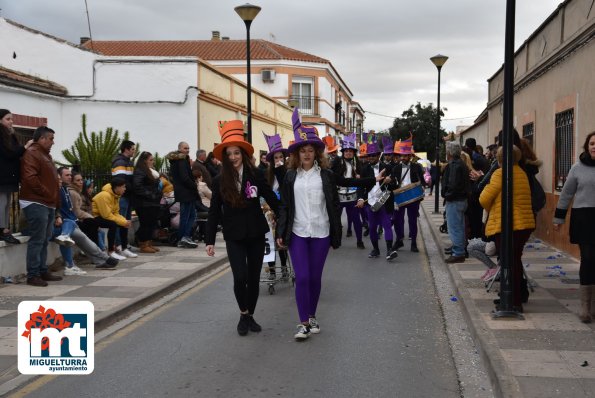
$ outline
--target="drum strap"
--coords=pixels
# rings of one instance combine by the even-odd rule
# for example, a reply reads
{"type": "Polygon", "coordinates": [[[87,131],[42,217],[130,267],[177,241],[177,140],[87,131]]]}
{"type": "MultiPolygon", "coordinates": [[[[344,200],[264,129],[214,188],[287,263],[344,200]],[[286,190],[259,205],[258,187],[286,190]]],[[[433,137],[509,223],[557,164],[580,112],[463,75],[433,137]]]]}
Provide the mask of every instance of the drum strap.
{"type": "Polygon", "coordinates": [[[397,188],[400,188],[402,182],[409,172],[411,168],[411,166],[410,164],[405,174],[401,177],[399,185],[397,188]]]}

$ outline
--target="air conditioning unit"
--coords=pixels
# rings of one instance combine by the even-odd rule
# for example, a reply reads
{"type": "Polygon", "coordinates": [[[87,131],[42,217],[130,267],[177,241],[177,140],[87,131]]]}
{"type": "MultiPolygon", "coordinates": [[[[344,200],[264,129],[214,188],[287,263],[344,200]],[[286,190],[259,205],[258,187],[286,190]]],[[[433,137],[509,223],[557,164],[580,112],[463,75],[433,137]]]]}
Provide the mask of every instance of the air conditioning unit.
{"type": "Polygon", "coordinates": [[[276,74],[275,70],[265,69],[263,70],[261,70],[261,77],[264,83],[265,82],[274,82],[276,74]]]}

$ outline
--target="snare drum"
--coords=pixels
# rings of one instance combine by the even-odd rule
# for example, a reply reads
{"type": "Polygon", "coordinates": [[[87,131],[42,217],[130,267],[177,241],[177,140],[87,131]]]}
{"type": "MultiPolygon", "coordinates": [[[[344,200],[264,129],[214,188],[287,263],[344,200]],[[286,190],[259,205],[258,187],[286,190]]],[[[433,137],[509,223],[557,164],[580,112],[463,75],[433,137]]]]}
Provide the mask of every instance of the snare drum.
{"type": "Polygon", "coordinates": [[[398,189],[393,191],[395,204],[399,207],[405,206],[411,203],[418,201],[423,200],[424,196],[424,189],[418,181],[417,183],[410,184],[398,189]]]}

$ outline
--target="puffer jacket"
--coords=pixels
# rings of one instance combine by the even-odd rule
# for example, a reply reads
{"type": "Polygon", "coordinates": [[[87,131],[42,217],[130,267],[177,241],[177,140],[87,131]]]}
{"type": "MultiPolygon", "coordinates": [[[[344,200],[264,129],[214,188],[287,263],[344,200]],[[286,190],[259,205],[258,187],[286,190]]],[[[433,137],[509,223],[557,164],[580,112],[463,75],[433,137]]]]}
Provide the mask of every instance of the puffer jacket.
{"type": "MultiPolygon", "coordinates": [[[[531,194],[529,183],[526,173],[518,165],[514,165],[513,168],[513,231],[535,229],[535,221],[532,209],[531,194]]],[[[489,212],[489,217],[486,226],[485,232],[486,236],[492,236],[501,232],[502,228],[501,212],[502,174],[502,169],[498,168],[493,174],[488,185],[484,189],[481,194],[479,199],[482,207],[489,212]]]]}
{"type": "Polygon", "coordinates": [[[189,156],[177,151],[167,153],[166,157],[170,164],[170,171],[174,188],[174,194],[176,201],[182,203],[199,201],[196,180],[193,176],[189,156]]]}
{"type": "Polygon", "coordinates": [[[111,185],[108,183],[102,187],[102,191],[93,197],[92,203],[93,211],[93,215],[96,217],[100,217],[107,220],[113,221],[120,226],[126,227],[127,223],[127,219],[119,214],[119,201],[120,197],[113,192],[111,185]]]}

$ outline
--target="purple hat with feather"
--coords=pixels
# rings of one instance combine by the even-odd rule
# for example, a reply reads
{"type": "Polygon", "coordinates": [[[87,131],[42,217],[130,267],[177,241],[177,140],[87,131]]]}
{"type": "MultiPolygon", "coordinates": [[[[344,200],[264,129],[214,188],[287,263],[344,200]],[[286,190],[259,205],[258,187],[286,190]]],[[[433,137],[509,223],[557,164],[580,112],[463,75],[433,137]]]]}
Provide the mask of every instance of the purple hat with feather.
{"type": "Polygon", "coordinates": [[[324,150],[325,146],[324,142],[319,138],[317,129],[312,126],[304,126],[301,122],[298,111],[297,106],[294,110],[292,117],[292,121],[294,133],[294,143],[289,146],[288,149],[289,153],[295,152],[300,147],[304,145],[312,145],[317,148],[324,150]]]}
{"type": "Polygon", "coordinates": [[[269,149],[269,153],[266,156],[267,161],[271,162],[275,153],[278,152],[282,152],[286,158],[289,153],[287,149],[283,148],[280,135],[276,133],[275,135],[271,136],[266,135],[263,131],[263,134],[266,142],[269,149]]]}
{"type": "Polygon", "coordinates": [[[346,136],[345,136],[343,140],[341,140],[341,151],[344,151],[348,149],[351,149],[357,152],[356,141],[356,133],[352,133],[346,136]]]}
{"type": "Polygon", "coordinates": [[[383,151],[384,154],[391,155],[393,154],[393,143],[392,139],[388,136],[387,135],[383,135],[382,137],[383,151]]]}

